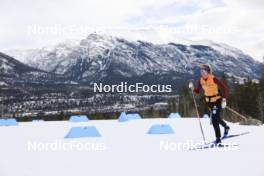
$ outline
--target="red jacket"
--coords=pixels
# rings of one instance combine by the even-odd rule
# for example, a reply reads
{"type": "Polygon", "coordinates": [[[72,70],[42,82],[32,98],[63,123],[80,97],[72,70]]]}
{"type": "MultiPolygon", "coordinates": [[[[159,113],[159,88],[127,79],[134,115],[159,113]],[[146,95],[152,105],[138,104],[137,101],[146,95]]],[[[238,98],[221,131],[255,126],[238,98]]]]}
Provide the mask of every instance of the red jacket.
{"type": "MultiPolygon", "coordinates": [[[[226,98],[227,96],[227,88],[220,80],[215,77],[214,78],[214,84],[215,82],[220,89],[222,94],[221,96],[223,97],[221,98],[226,98]]],[[[195,89],[194,90],[195,93],[198,94],[199,94],[202,88],[200,81],[201,80],[199,80],[195,89]]]]}

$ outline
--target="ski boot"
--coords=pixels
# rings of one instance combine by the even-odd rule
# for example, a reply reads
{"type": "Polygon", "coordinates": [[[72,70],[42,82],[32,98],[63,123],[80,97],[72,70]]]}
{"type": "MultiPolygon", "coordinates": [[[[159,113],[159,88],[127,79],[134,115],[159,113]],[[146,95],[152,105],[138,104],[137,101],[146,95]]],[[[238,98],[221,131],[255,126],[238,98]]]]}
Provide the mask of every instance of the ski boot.
{"type": "Polygon", "coordinates": [[[217,138],[214,144],[214,147],[222,147],[222,145],[223,147],[222,142],[220,138],[217,138]]]}
{"type": "Polygon", "coordinates": [[[230,128],[229,126],[226,126],[224,130],[224,133],[223,138],[227,137],[229,132],[230,128]]]}

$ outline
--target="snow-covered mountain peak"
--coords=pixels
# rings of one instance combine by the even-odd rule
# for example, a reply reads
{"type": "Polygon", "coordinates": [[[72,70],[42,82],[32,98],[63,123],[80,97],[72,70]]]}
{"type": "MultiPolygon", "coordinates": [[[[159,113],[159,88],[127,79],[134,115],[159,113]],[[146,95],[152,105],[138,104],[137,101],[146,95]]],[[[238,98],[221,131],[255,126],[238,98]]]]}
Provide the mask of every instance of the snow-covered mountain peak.
{"type": "Polygon", "coordinates": [[[103,50],[111,50],[115,48],[117,44],[117,42],[116,38],[108,35],[101,35],[94,33],[92,34],[91,34],[85,39],[81,40],[79,47],[83,49],[85,49],[90,53],[89,57],[91,57],[90,55],[97,56],[95,55],[101,54],[105,51],[103,50]]]}
{"type": "Polygon", "coordinates": [[[110,35],[93,33],[89,35],[84,39],[77,43],[69,42],[61,43],[49,48],[43,48],[39,50],[33,50],[28,55],[24,54],[25,59],[27,64],[33,67],[50,72],[64,75],[70,78],[90,83],[97,81],[107,81],[125,79],[131,79],[134,77],[143,77],[147,75],[149,76],[143,79],[151,80],[160,77],[159,79],[165,79],[170,82],[169,75],[173,76],[178,79],[184,76],[192,77],[196,66],[205,63],[210,64],[216,73],[224,72],[235,77],[248,77],[259,78],[261,71],[261,64],[255,61],[249,56],[237,49],[224,44],[221,44],[210,41],[189,42],[188,44],[180,44],[176,42],[161,44],[156,44],[148,41],[140,40],[130,40],[120,37],[115,37],[110,35]],[[165,74],[169,77],[164,77],[165,74]]]}

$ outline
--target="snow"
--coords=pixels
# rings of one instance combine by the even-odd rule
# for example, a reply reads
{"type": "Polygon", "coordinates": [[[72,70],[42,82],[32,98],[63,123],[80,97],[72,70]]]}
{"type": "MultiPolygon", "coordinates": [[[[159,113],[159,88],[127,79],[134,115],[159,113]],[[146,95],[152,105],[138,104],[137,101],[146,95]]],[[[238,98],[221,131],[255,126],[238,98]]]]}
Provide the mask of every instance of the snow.
{"type": "Polygon", "coordinates": [[[198,65],[205,62],[211,65],[214,71],[228,72],[232,69],[232,76],[246,77],[250,75],[255,78],[259,77],[257,73],[259,64],[250,57],[239,50],[233,47],[221,43],[217,43],[210,41],[190,41],[177,39],[171,35],[164,40],[159,40],[163,42],[155,42],[150,39],[154,36],[164,38],[163,34],[158,31],[141,31],[138,38],[130,37],[126,37],[120,34],[114,35],[98,34],[94,33],[79,42],[63,42],[54,46],[25,51],[15,50],[6,51],[6,53],[15,58],[32,67],[37,68],[42,70],[59,74],[74,74],[74,77],[83,78],[83,80],[95,81],[99,80],[88,80],[92,77],[100,78],[107,77],[109,66],[114,67],[121,66],[127,69],[115,69],[115,72],[125,77],[141,76],[147,73],[154,73],[156,74],[170,72],[175,72],[184,74],[189,73],[193,74],[192,71],[198,65]],[[186,50],[174,45],[181,43],[186,50]],[[209,46],[208,48],[200,49],[204,46],[209,46]],[[145,37],[150,33],[150,37],[145,37]],[[125,38],[118,38],[115,36],[123,37],[125,38]]]}
{"type": "Polygon", "coordinates": [[[5,74],[7,74],[13,71],[13,67],[14,65],[4,58],[0,58],[1,59],[0,66],[0,71],[5,74]]]}
{"type": "Polygon", "coordinates": [[[2,81],[0,81],[0,86],[7,86],[8,84],[2,81]]]}
{"type": "MultiPolygon", "coordinates": [[[[264,160],[263,155],[263,139],[264,127],[246,126],[241,126],[237,124],[227,123],[231,128],[230,134],[235,134],[249,131],[250,134],[225,140],[226,143],[230,142],[240,144],[235,150],[225,150],[213,149],[201,151],[175,150],[174,145],[190,141],[197,142],[201,142],[202,138],[197,119],[186,118],[170,119],[165,119],[144,119],[120,123],[116,120],[92,120],[88,122],[80,123],[70,123],[66,121],[37,123],[25,122],[13,127],[0,127],[0,134],[1,141],[0,150],[0,175],[3,176],[38,176],[57,175],[70,176],[74,175],[83,176],[87,175],[98,176],[112,175],[119,176],[133,176],[137,175],[156,176],[173,176],[177,175],[194,176],[212,176],[233,175],[246,176],[250,175],[255,176],[264,176],[263,164],[264,160]],[[77,127],[79,126],[95,126],[100,133],[102,137],[94,138],[63,139],[72,127],[77,127]],[[47,144],[75,144],[79,146],[86,144],[89,147],[82,151],[75,147],[71,150],[63,150],[55,145],[50,148],[40,150],[29,146],[42,143],[47,144]],[[153,124],[169,124],[174,130],[176,134],[150,135],[146,133],[153,124]]],[[[207,141],[214,140],[214,132],[209,119],[201,119],[207,141]]]]}
{"type": "Polygon", "coordinates": [[[59,65],[60,66],[56,72],[57,73],[61,73],[65,72],[65,67],[71,65],[72,65],[73,61],[72,60],[74,59],[64,59],[73,52],[76,51],[76,48],[79,44],[79,40],[69,40],[62,42],[57,44],[57,45],[45,47],[38,49],[18,50],[20,49],[8,50],[4,52],[11,56],[25,64],[26,64],[35,68],[41,69],[46,71],[53,72],[57,65],[59,65]]]}
{"type": "Polygon", "coordinates": [[[176,31],[176,33],[165,28],[156,29],[150,28],[145,28],[147,29],[137,30],[117,30],[113,31],[109,30],[99,34],[104,35],[102,34],[107,35],[106,34],[128,39],[128,40],[135,41],[139,40],[153,42],[151,43],[160,44],[169,43],[171,42],[178,43],[186,45],[201,45],[210,46],[221,53],[222,54],[227,55],[231,55],[235,58],[239,57],[238,56],[237,53],[241,54],[245,54],[240,50],[238,49],[228,45],[224,43],[217,43],[213,41],[209,40],[191,40],[186,38],[182,38],[179,34],[178,36],[176,31]]]}

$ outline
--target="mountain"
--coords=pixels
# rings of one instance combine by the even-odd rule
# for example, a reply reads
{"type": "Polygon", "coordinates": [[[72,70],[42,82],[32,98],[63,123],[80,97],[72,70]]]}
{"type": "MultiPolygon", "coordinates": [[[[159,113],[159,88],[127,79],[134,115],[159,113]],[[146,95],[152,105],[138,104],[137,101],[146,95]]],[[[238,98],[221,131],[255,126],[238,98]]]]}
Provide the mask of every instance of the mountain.
{"type": "Polygon", "coordinates": [[[63,82],[66,81],[62,75],[51,73],[34,68],[24,64],[17,60],[5,54],[0,52],[0,87],[4,88],[24,91],[30,87],[36,87],[45,85],[50,84],[58,84],[63,82]]]}
{"type": "MultiPolygon", "coordinates": [[[[76,46],[79,44],[79,40],[69,40],[64,42],[63,42],[53,46],[48,47],[44,47],[40,49],[17,50],[11,50],[5,51],[5,53],[17,59],[23,63],[31,66],[32,67],[44,70],[50,72],[54,72],[54,67],[59,63],[63,64],[64,61],[66,56],[70,53],[74,51],[76,46]],[[56,62],[53,61],[56,60],[56,62]]],[[[59,73],[63,71],[59,70],[56,72],[59,73]]]]}
{"type": "Polygon", "coordinates": [[[3,76],[12,76],[17,77],[22,74],[29,72],[33,72],[38,70],[37,69],[30,67],[9,56],[3,53],[0,53],[0,74],[3,76]]]}
{"type": "Polygon", "coordinates": [[[8,53],[16,58],[24,61],[32,67],[56,74],[61,74],[69,80],[73,80],[85,84],[91,84],[95,82],[101,82],[110,84],[117,83],[121,81],[134,82],[138,82],[164,84],[174,84],[176,87],[181,85],[189,79],[194,78],[197,70],[197,66],[203,63],[210,64],[216,74],[220,74],[224,72],[230,76],[234,76],[238,78],[243,78],[248,77],[255,78],[259,78],[261,74],[263,65],[241,51],[237,49],[224,44],[215,43],[210,41],[206,41],[198,43],[180,44],[176,42],[165,44],[156,44],[144,41],[127,40],[123,38],[93,33],[78,43],[62,43],[48,49],[44,48],[28,52],[30,54],[20,54],[24,58],[18,58],[19,54],[14,54],[10,51],[8,53]]]}

